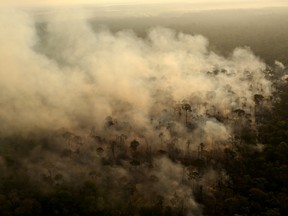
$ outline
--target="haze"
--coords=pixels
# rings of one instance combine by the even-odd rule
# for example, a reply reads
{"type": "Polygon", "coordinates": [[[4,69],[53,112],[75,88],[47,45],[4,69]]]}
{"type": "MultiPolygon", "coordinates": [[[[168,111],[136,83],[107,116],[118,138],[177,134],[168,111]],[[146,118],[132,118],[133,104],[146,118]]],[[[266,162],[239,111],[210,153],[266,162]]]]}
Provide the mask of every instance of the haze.
{"type": "Polygon", "coordinates": [[[287,215],[287,157],[288,153],[287,132],[288,31],[287,27],[288,13],[287,3],[283,1],[185,1],[178,3],[173,1],[133,2],[112,0],[104,1],[47,1],[14,1],[2,0],[0,13],[0,215],[80,216],[109,215],[180,215],[184,216],[223,215],[287,215]]]}
{"type": "Polygon", "coordinates": [[[5,6],[54,6],[67,5],[71,6],[74,5],[87,5],[87,4],[100,6],[101,5],[127,5],[160,4],[175,4],[179,6],[182,4],[187,4],[191,7],[199,6],[201,9],[238,8],[257,8],[281,6],[287,6],[287,1],[281,0],[260,0],[250,1],[244,0],[246,1],[234,0],[184,0],[180,1],[172,0],[158,0],[146,1],[140,0],[136,1],[126,0],[70,0],[44,0],[40,1],[32,0],[1,0],[0,5],[5,6]]]}

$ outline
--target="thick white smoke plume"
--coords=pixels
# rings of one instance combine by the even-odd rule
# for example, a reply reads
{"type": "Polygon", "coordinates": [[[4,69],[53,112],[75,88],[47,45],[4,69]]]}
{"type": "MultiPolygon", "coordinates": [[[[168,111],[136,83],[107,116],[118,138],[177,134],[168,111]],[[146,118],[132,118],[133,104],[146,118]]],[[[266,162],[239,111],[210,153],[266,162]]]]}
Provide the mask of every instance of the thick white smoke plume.
{"type": "Polygon", "coordinates": [[[150,31],[145,39],[139,38],[131,31],[122,31],[114,34],[108,31],[93,31],[89,24],[89,20],[84,18],[85,13],[78,13],[76,17],[58,13],[47,16],[43,23],[39,24],[37,33],[37,20],[22,11],[1,11],[1,64],[1,78],[0,82],[1,94],[1,131],[29,130],[37,128],[52,129],[63,127],[71,128],[86,125],[96,125],[101,128],[107,116],[127,121],[139,128],[149,128],[150,116],[160,116],[164,108],[171,114],[171,108],[185,100],[193,106],[193,114],[203,114],[203,105],[206,104],[221,113],[229,113],[232,109],[242,108],[241,99],[245,100],[247,107],[253,106],[253,94],[260,93],[265,96],[270,95],[270,84],[265,78],[263,72],[265,65],[247,48],[236,48],[229,58],[225,58],[210,51],[207,39],[199,35],[192,36],[176,32],[170,29],[155,28],[150,31]]]}
{"type": "Polygon", "coordinates": [[[67,179],[77,179],[75,172],[83,178],[83,170],[87,171],[87,178],[93,178],[97,182],[107,182],[107,178],[113,176],[112,184],[128,183],[134,186],[143,200],[148,200],[157,193],[165,198],[164,203],[174,200],[175,206],[185,206],[185,214],[200,215],[191,195],[193,187],[199,186],[201,173],[191,167],[187,171],[178,163],[170,162],[187,157],[208,158],[210,149],[223,149],[235,134],[239,135],[247,124],[252,128],[255,120],[255,95],[258,103],[266,104],[271,94],[271,84],[265,77],[265,64],[253,54],[249,48],[236,48],[229,57],[223,57],[210,50],[208,40],[200,35],[189,35],[166,28],[156,27],[147,32],[147,37],[141,39],[131,30],[125,30],[114,33],[102,28],[94,29],[91,24],[91,16],[82,11],[72,12],[57,12],[48,14],[40,20],[31,14],[13,10],[0,10],[0,132],[2,136],[18,133],[23,134],[40,131],[56,131],[53,138],[49,138],[53,145],[54,152],[46,152],[39,146],[32,151],[25,163],[33,175],[37,177],[39,166],[34,164],[38,155],[42,155],[48,170],[56,170],[67,179]],[[105,168],[98,164],[113,163],[118,160],[122,161],[121,168],[105,168]],[[152,154],[161,155],[154,163],[154,169],[149,169],[152,154]],[[169,154],[170,160],[162,158],[163,154],[169,154]],[[73,162],[73,155],[78,155],[77,160],[73,162]],[[140,192],[147,193],[148,198],[140,192]],[[59,151],[64,159],[59,157],[59,151]],[[69,166],[75,168],[70,171],[69,166]]]}

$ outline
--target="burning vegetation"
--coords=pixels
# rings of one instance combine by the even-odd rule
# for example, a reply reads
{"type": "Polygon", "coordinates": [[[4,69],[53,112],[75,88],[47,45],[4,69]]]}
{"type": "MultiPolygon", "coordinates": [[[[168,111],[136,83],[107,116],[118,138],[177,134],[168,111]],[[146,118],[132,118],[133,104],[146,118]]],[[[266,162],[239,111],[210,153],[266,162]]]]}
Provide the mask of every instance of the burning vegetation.
{"type": "Polygon", "coordinates": [[[77,16],[82,17],[71,24],[60,14],[50,14],[40,20],[28,14],[17,11],[0,11],[0,23],[8,28],[0,37],[1,72],[0,89],[0,172],[0,215],[235,215],[285,215],[287,211],[286,201],[287,159],[287,122],[285,118],[287,105],[287,71],[284,65],[279,66],[279,62],[272,68],[266,65],[247,48],[236,48],[229,57],[221,56],[210,50],[208,40],[201,35],[188,35],[164,28],[152,28],[145,38],[141,38],[131,31],[124,30],[114,33],[100,28],[95,30],[91,26],[91,19],[81,12],[77,16]]]}

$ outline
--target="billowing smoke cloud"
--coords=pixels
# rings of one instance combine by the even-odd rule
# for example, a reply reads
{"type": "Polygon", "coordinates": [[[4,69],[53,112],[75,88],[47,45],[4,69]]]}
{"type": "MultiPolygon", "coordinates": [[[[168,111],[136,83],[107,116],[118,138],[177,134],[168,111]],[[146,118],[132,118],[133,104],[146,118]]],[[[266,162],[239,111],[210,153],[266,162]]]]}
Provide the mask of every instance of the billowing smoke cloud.
{"type": "Polygon", "coordinates": [[[283,70],[285,69],[285,65],[281,62],[276,60],[275,62],[275,66],[276,66],[283,70]]]}
{"type": "Polygon", "coordinates": [[[209,51],[207,39],[199,35],[194,36],[177,33],[170,29],[156,28],[151,30],[145,39],[138,38],[132,31],[123,31],[113,34],[108,31],[93,31],[81,12],[75,16],[82,19],[72,19],[62,14],[55,14],[47,17],[38,34],[35,25],[35,20],[27,14],[13,11],[1,11],[1,25],[4,30],[1,36],[1,112],[2,130],[10,131],[16,129],[32,129],[36,127],[47,128],[72,127],[88,123],[101,126],[106,116],[110,115],[116,118],[128,118],[139,126],[146,127],[151,115],[158,115],[169,103],[170,107],[183,100],[195,101],[199,106],[205,102],[223,112],[228,109],[240,107],[234,99],[241,98],[246,98],[248,104],[252,104],[254,94],[260,92],[266,96],[270,94],[270,86],[262,72],[265,66],[248,48],[236,48],[228,60],[209,51]],[[216,72],[216,76],[208,75],[216,72]]]}
{"type": "Polygon", "coordinates": [[[175,162],[193,155],[201,159],[209,157],[209,150],[224,148],[235,133],[240,134],[246,124],[253,125],[255,109],[255,94],[258,104],[271,96],[271,84],[266,78],[264,71],[267,66],[247,48],[236,48],[229,57],[223,57],[210,50],[208,40],[200,35],[189,35],[177,32],[171,29],[156,27],[147,32],[147,37],[141,39],[132,30],[124,30],[114,33],[102,28],[94,30],[91,26],[91,17],[84,12],[79,11],[72,13],[52,13],[40,21],[28,13],[12,10],[1,10],[0,15],[1,32],[0,37],[0,122],[0,131],[3,136],[17,133],[26,134],[32,131],[55,131],[54,138],[50,138],[52,152],[47,152],[40,146],[34,147],[25,163],[33,175],[37,177],[39,167],[35,161],[41,162],[51,177],[55,170],[66,179],[82,179],[84,170],[87,174],[86,178],[94,178],[95,182],[104,183],[112,175],[116,178],[111,183],[111,188],[117,188],[121,182],[125,185],[134,185],[141,199],[149,201],[156,193],[164,198],[164,202],[177,206],[185,206],[186,214],[199,214],[196,203],[192,198],[193,186],[201,184],[198,176],[205,175],[191,166],[187,172],[180,163],[175,162]],[[101,164],[113,164],[121,160],[121,167],[104,168],[101,164]],[[74,166],[73,172],[66,166],[74,166]],[[37,155],[43,155],[42,159],[37,159],[37,155]],[[169,155],[169,159],[158,155],[169,155]],[[153,163],[152,156],[158,157],[153,163]]]}

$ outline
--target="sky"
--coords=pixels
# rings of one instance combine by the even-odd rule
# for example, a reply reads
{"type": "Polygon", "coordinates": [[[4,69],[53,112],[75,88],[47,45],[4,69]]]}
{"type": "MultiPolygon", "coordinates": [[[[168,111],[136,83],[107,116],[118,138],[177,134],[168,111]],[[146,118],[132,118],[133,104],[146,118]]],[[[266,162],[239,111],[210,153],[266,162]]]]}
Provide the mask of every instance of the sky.
{"type": "Polygon", "coordinates": [[[225,7],[228,5],[236,7],[243,7],[247,8],[251,7],[255,8],[256,7],[260,7],[283,6],[288,6],[288,0],[255,0],[251,1],[245,0],[179,0],[152,0],[148,1],[142,0],[133,0],[135,1],[129,0],[0,0],[0,5],[3,6],[59,6],[61,5],[70,6],[88,4],[93,4],[99,6],[103,5],[124,4],[144,4],[159,3],[163,4],[168,3],[174,3],[181,4],[179,3],[198,4],[205,4],[208,6],[212,4],[215,5],[215,4],[222,5],[225,7]]]}

